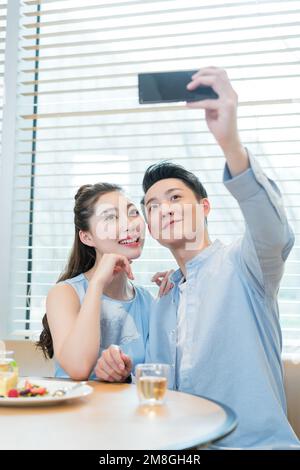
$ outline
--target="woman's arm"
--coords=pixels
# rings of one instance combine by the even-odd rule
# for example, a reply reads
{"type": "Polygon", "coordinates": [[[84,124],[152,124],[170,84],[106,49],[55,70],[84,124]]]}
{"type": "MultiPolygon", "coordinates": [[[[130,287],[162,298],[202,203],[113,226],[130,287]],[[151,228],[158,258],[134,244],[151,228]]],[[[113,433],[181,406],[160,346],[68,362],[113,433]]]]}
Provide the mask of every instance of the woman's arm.
{"type": "Polygon", "coordinates": [[[78,297],[72,286],[63,284],[54,286],[49,293],[47,299],[47,316],[53,341],[55,357],[63,369],[75,380],[83,380],[88,378],[92,369],[95,365],[98,357],[100,346],[100,328],[101,306],[101,296],[105,287],[113,278],[115,274],[121,270],[125,270],[129,278],[133,278],[128,259],[120,255],[110,254],[105,254],[102,258],[89,283],[82,305],[81,305],[78,297]]]}
{"type": "Polygon", "coordinates": [[[78,296],[72,286],[65,284],[55,286],[49,293],[47,299],[47,316],[53,341],[55,356],[60,365],[68,374],[72,378],[76,380],[84,380],[88,377],[93,366],[97,360],[100,344],[100,320],[101,288],[91,281],[81,306],[78,296]]]}

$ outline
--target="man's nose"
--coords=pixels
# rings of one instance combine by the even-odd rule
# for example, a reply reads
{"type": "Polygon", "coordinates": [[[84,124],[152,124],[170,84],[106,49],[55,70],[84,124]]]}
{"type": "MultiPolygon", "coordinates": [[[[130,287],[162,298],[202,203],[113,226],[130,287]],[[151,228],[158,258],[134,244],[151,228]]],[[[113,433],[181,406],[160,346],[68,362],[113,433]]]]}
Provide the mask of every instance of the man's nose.
{"type": "Polygon", "coordinates": [[[170,216],[174,215],[174,211],[170,205],[166,203],[163,203],[160,208],[160,212],[162,217],[170,216]]]}

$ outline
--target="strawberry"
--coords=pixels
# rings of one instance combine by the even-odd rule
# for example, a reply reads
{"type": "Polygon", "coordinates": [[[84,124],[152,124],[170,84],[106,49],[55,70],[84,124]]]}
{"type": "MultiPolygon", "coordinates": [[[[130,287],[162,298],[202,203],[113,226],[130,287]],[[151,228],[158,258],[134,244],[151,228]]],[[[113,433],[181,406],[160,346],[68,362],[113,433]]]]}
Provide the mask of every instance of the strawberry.
{"type": "Polygon", "coordinates": [[[12,389],[8,391],[8,397],[11,398],[15,398],[19,397],[19,393],[18,390],[14,389],[12,389]]]}
{"type": "Polygon", "coordinates": [[[30,389],[31,394],[35,396],[38,395],[44,395],[46,392],[46,388],[42,387],[34,386],[30,389]]]}

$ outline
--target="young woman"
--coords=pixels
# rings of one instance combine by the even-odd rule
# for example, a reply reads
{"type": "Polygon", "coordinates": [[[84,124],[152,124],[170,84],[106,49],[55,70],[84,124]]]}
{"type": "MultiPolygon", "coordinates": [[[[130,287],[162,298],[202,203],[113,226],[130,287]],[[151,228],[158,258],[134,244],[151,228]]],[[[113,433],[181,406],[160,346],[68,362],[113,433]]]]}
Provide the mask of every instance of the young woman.
{"type": "MultiPolygon", "coordinates": [[[[133,277],[130,263],[141,255],[144,242],[145,226],[143,218],[133,203],[126,198],[119,186],[106,183],[80,186],[75,198],[74,216],[75,230],[75,239],[67,267],[47,296],[46,313],[43,319],[43,328],[38,345],[48,357],[55,357],[56,365],[56,377],[70,377],[76,380],[95,378],[94,368],[98,359],[105,351],[112,356],[118,365],[118,373],[108,368],[100,378],[110,381],[125,381],[129,375],[132,366],[144,361],[146,339],[148,335],[148,321],[153,299],[148,290],[132,285],[133,277]]],[[[160,287],[160,293],[167,293],[172,286],[168,281],[168,273],[161,273],[153,278],[160,287]]]]}

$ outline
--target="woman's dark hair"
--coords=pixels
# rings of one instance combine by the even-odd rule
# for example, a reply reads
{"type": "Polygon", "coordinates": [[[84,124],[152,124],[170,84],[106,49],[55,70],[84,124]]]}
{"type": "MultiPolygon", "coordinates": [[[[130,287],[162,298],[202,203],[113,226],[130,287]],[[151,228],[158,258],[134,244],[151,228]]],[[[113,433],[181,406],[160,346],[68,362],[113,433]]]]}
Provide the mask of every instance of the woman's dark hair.
{"type": "MultiPolygon", "coordinates": [[[[96,254],[95,249],[82,243],[79,236],[79,230],[88,231],[90,219],[94,213],[94,206],[100,196],[112,192],[122,190],[120,186],[108,183],[97,183],[93,185],[89,184],[81,186],[78,190],[75,196],[74,217],[75,233],[73,246],[65,269],[60,276],[57,283],[72,278],[91,269],[94,265],[96,260],[96,254]]],[[[39,340],[36,344],[43,352],[46,358],[52,358],[54,354],[52,338],[48,322],[46,313],[42,320],[43,328],[39,340]]]]}
{"type": "MultiPolygon", "coordinates": [[[[197,177],[197,176],[180,165],[175,164],[171,162],[166,161],[162,161],[148,167],[144,175],[143,182],[143,188],[144,194],[149,190],[152,185],[161,180],[171,178],[175,178],[180,180],[184,183],[192,190],[195,195],[197,199],[207,198],[207,193],[204,187],[197,177]]],[[[141,204],[144,205],[144,197],[141,202],[141,204]]]]}

